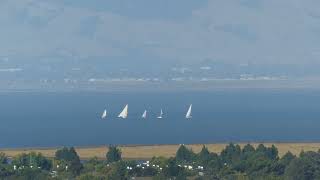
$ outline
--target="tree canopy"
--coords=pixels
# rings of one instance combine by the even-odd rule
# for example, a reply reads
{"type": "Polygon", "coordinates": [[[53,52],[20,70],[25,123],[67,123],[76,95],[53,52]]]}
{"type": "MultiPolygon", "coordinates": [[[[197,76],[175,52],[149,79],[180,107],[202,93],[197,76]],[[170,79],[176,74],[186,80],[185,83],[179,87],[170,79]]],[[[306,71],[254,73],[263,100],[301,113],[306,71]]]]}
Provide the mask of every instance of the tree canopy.
{"type": "Polygon", "coordinates": [[[198,180],[203,179],[217,180],[222,179],[249,180],[253,179],[262,180],[266,179],[275,180],[309,180],[320,179],[320,152],[301,152],[298,157],[289,152],[279,157],[278,150],[275,146],[266,146],[262,144],[255,147],[249,144],[242,147],[236,144],[231,143],[224,148],[220,154],[211,152],[205,145],[197,154],[183,144],[177,149],[176,156],[168,158],[162,157],[153,157],[152,160],[142,163],[138,161],[126,160],[121,160],[121,152],[119,148],[112,145],[106,155],[106,159],[93,158],[87,161],[81,162],[79,156],[74,148],[63,148],[56,151],[55,158],[51,159],[45,157],[41,154],[32,152],[28,154],[24,153],[13,157],[12,161],[8,161],[8,157],[4,154],[0,152],[0,179],[79,179],[83,180],[92,179],[130,179],[133,177],[152,177],[155,179],[184,179],[193,178],[198,180]]]}
{"type": "Polygon", "coordinates": [[[77,153],[73,147],[69,148],[65,147],[56,152],[55,154],[55,158],[58,162],[58,165],[64,169],[66,169],[70,171],[73,175],[79,175],[83,167],[82,163],[80,162],[80,158],[77,153]]]}
{"type": "Polygon", "coordinates": [[[121,150],[116,146],[111,146],[113,145],[109,146],[109,149],[106,155],[107,161],[110,163],[116,162],[121,160],[122,159],[121,156],[121,150]]]}
{"type": "Polygon", "coordinates": [[[176,160],[181,163],[183,163],[192,162],[194,159],[195,155],[192,150],[188,149],[185,145],[180,145],[180,146],[176,153],[176,160]]]}

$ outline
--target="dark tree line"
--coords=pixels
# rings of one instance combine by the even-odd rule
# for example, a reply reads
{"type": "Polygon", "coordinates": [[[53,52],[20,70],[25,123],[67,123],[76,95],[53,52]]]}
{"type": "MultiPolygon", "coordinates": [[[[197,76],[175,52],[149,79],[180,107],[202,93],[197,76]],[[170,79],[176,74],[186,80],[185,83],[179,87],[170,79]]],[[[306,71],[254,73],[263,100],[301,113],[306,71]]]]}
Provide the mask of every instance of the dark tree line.
{"type": "Polygon", "coordinates": [[[280,158],[276,146],[267,147],[261,144],[255,148],[249,144],[242,147],[231,143],[224,148],[220,154],[211,152],[204,145],[199,153],[194,152],[186,146],[181,145],[177,151],[175,157],[168,158],[160,157],[155,157],[146,163],[142,163],[135,161],[122,160],[120,147],[110,146],[105,159],[93,158],[87,161],[81,162],[79,156],[74,148],[63,148],[57,151],[54,158],[49,159],[38,153],[21,154],[13,158],[10,162],[4,153],[0,153],[0,179],[73,179],[90,180],[117,179],[121,180],[130,179],[133,177],[151,177],[158,180],[167,179],[186,179],[190,178],[200,180],[234,180],[300,180],[309,180],[320,179],[320,152],[302,152],[298,157],[289,152],[280,158]]]}

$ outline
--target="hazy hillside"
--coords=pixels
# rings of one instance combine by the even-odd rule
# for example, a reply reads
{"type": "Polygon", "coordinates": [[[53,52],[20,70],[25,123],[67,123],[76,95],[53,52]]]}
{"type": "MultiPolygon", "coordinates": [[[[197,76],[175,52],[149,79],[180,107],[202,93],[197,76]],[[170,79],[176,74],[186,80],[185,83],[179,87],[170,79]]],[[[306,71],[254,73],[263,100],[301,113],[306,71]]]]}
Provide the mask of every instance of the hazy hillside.
{"type": "Polygon", "coordinates": [[[0,71],[2,77],[25,78],[38,80],[42,78],[76,78],[80,79],[118,77],[152,77],[171,78],[183,76],[190,76],[218,78],[237,78],[244,74],[256,76],[290,76],[294,77],[309,76],[320,76],[318,71],[320,50],[320,2],[315,0],[231,0],[227,1],[215,0],[178,0],[174,1],[166,0],[160,2],[147,0],[93,1],[80,0],[76,1],[66,0],[57,1],[51,0],[1,0],[0,5],[0,71]],[[200,70],[203,66],[211,69],[200,70]]]}

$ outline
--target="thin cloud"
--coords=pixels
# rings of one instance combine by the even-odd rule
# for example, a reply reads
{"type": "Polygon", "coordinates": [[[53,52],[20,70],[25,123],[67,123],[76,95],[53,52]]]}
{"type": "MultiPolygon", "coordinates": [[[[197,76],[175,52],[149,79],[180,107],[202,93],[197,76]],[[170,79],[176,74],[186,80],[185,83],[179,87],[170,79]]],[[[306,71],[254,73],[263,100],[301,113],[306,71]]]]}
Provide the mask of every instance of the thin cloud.
{"type": "MultiPolygon", "coordinates": [[[[207,59],[225,61],[231,63],[245,63],[249,61],[259,63],[304,63],[315,62],[317,57],[314,53],[314,49],[320,45],[320,19],[319,2],[314,0],[301,1],[295,0],[259,0],[255,1],[251,0],[231,1],[209,0],[208,4],[202,4],[202,7],[186,8],[190,13],[184,13],[184,18],[159,18],[162,14],[148,18],[118,11],[107,9],[88,8],[84,6],[68,5],[62,1],[58,2],[51,0],[31,0],[25,1],[12,0],[1,2],[0,11],[0,22],[1,26],[0,33],[0,56],[38,57],[70,54],[77,58],[103,57],[128,56],[136,52],[160,59],[176,61],[194,64],[207,59]]],[[[133,7],[137,9],[144,7],[142,5],[133,7]]],[[[129,63],[135,60],[129,59],[129,63]]],[[[181,8],[185,7],[182,2],[181,8]]],[[[145,12],[147,17],[149,12],[145,12]]]]}

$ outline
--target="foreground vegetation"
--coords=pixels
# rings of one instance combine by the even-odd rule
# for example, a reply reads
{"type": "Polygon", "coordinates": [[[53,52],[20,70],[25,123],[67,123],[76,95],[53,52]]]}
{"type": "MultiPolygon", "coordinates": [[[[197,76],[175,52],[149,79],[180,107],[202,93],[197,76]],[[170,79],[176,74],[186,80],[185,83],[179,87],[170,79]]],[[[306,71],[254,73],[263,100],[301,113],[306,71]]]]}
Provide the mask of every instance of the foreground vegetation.
{"type": "Polygon", "coordinates": [[[94,179],[98,180],[109,179],[114,180],[129,179],[133,178],[138,179],[184,179],[213,180],[217,179],[254,180],[258,179],[277,180],[307,180],[320,179],[320,152],[301,152],[298,157],[289,152],[280,158],[278,154],[278,150],[275,146],[267,147],[261,144],[255,148],[249,144],[242,148],[238,145],[230,144],[224,148],[220,154],[210,152],[204,145],[200,153],[195,153],[182,144],[176,152],[176,157],[167,158],[163,157],[154,157],[149,161],[132,161],[122,160],[121,155],[121,150],[115,146],[110,146],[104,161],[97,158],[93,158],[87,161],[81,162],[79,157],[74,148],[63,148],[56,151],[54,158],[49,159],[38,153],[21,154],[9,160],[4,153],[0,153],[0,179],[70,179],[89,180],[94,179]]]}

